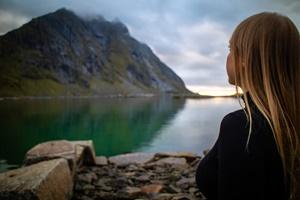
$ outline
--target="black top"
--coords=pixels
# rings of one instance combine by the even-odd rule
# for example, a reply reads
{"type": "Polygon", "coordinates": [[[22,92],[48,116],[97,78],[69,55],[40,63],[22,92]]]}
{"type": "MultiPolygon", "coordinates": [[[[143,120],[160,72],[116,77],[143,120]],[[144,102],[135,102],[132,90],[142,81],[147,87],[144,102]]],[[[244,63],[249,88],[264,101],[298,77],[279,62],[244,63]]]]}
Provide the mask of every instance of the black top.
{"type": "Polygon", "coordinates": [[[267,121],[252,101],[248,92],[246,92],[252,113],[253,119],[252,131],[249,143],[249,152],[245,149],[250,125],[243,109],[234,111],[228,114],[223,118],[220,126],[219,135],[215,143],[206,156],[202,159],[197,167],[195,179],[199,189],[208,200],[238,200],[265,200],[269,199],[284,200],[288,200],[288,193],[284,186],[283,169],[281,161],[271,129],[267,121]]]}

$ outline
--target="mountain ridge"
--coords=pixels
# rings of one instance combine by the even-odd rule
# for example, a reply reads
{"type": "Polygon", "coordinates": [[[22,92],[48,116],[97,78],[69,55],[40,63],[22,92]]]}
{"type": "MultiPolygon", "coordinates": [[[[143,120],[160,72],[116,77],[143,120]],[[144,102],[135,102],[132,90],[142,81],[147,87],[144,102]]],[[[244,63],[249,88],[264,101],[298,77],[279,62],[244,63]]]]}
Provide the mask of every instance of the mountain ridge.
{"type": "Polygon", "coordinates": [[[64,95],[69,96],[118,94],[127,95],[146,93],[157,94],[161,93],[191,95],[195,94],[187,89],[182,79],[157,57],[145,43],[140,42],[131,36],[127,27],[120,21],[107,21],[104,17],[98,16],[94,18],[83,18],[64,7],[53,12],[34,18],[19,28],[11,31],[0,37],[0,85],[0,96],[57,96],[64,95]]]}

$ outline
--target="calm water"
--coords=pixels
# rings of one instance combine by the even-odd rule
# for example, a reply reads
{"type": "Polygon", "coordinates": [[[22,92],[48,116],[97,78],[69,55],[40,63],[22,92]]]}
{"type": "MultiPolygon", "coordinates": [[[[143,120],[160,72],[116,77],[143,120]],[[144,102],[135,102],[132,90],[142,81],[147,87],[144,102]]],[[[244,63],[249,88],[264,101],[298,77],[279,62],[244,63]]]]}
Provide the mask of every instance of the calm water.
{"type": "Polygon", "coordinates": [[[160,98],[150,97],[144,98],[110,98],[70,99],[0,100],[0,116],[1,130],[0,139],[1,143],[0,150],[0,170],[3,170],[9,166],[22,163],[25,153],[36,144],[50,140],[64,139],[71,140],[93,140],[97,155],[104,155],[109,156],[122,153],[139,151],[148,152],[171,151],[189,151],[199,153],[212,146],[217,138],[219,131],[220,123],[224,115],[234,110],[241,108],[237,99],[231,98],[189,99],[173,99],[169,97],[160,98]]]}

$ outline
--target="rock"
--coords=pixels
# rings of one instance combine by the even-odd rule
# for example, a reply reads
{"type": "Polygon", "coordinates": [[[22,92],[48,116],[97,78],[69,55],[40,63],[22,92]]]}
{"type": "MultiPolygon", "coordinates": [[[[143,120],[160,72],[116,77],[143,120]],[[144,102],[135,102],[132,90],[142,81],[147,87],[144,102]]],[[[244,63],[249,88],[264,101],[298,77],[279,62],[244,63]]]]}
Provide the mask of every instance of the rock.
{"type": "Polygon", "coordinates": [[[192,187],[190,188],[189,189],[189,193],[193,194],[199,191],[197,188],[193,187],[192,187]]]}
{"type": "Polygon", "coordinates": [[[109,186],[105,186],[105,185],[100,188],[104,191],[108,191],[108,192],[113,190],[113,188],[109,186]]]}
{"type": "Polygon", "coordinates": [[[193,185],[194,182],[195,184],[195,179],[194,177],[192,178],[182,178],[178,181],[176,183],[177,186],[181,188],[186,188],[191,185],[193,185]]]}
{"type": "Polygon", "coordinates": [[[141,188],[141,191],[144,193],[158,193],[164,188],[163,185],[157,184],[149,184],[151,185],[146,185],[141,188]]]}
{"type": "Polygon", "coordinates": [[[45,161],[25,167],[20,168],[2,173],[0,175],[0,200],[17,199],[54,199],[61,200],[70,199],[72,192],[73,184],[71,175],[69,167],[67,161],[64,159],[53,159],[55,160],[45,161]]]}
{"type": "Polygon", "coordinates": [[[83,197],[82,195],[80,199],[83,200],[93,200],[93,199],[87,196],[83,195],[83,197]]]}
{"type": "Polygon", "coordinates": [[[179,193],[182,191],[180,189],[171,184],[169,186],[168,185],[166,189],[168,192],[175,193],[179,193]]]}
{"type": "Polygon", "coordinates": [[[195,198],[189,194],[179,194],[175,196],[171,199],[174,200],[196,200],[196,198],[195,198]]]}
{"type": "Polygon", "coordinates": [[[84,186],[83,184],[82,190],[94,190],[95,188],[95,186],[90,184],[85,184],[84,186]]]}
{"type": "Polygon", "coordinates": [[[125,188],[125,192],[128,196],[130,198],[134,198],[138,196],[141,192],[141,189],[137,187],[129,187],[131,186],[125,188]]]}
{"type": "Polygon", "coordinates": [[[127,177],[131,177],[134,176],[136,172],[127,172],[123,174],[127,177]]]}
{"type": "Polygon", "coordinates": [[[179,158],[170,157],[166,158],[163,158],[157,161],[153,162],[153,164],[158,165],[168,164],[173,165],[186,165],[187,163],[185,158],[179,158]]]}
{"type": "Polygon", "coordinates": [[[37,145],[32,148],[26,153],[24,161],[24,165],[28,165],[40,162],[41,161],[54,159],[59,158],[64,158],[68,160],[70,167],[71,171],[73,167],[75,159],[74,155],[75,151],[74,146],[73,144],[65,140],[60,140],[56,141],[53,141],[41,143],[37,145]]]}
{"type": "MultiPolygon", "coordinates": [[[[143,159],[143,161],[135,161],[118,163],[119,165],[109,161],[107,165],[89,166],[78,168],[77,175],[95,173],[97,177],[97,181],[92,179],[91,184],[84,181],[80,181],[75,185],[79,184],[79,187],[75,187],[75,199],[82,199],[79,196],[84,194],[93,199],[104,199],[108,200],[117,199],[122,199],[126,200],[133,199],[137,200],[140,199],[149,200],[147,199],[158,200],[187,199],[194,199],[203,200],[203,197],[197,189],[195,178],[196,162],[200,162],[200,157],[196,157],[192,162],[187,162],[186,158],[190,155],[192,161],[192,155],[178,152],[178,154],[167,152],[169,153],[158,153],[157,156],[149,157],[149,160],[143,159]],[[89,185],[90,184],[95,186],[95,190],[82,190],[82,185],[89,185]]],[[[133,154],[126,154],[125,159],[130,159],[130,156],[137,156],[133,154]]],[[[120,158],[121,155],[117,156],[120,158]]]]}
{"type": "Polygon", "coordinates": [[[32,148],[26,153],[24,161],[25,166],[33,164],[42,161],[60,158],[63,158],[67,160],[72,173],[74,176],[76,165],[86,165],[95,164],[95,155],[93,146],[92,141],[75,141],[71,142],[66,140],[57,140],[55,141],[45,142],[37,145],[32,148]]]}
{"type": "Polygon", "coordinates": [[[77,165],[94,165],[96,164],[95,159],[96,159],[95,152],[92,140],[85,140],[81,141],[70,141],[74,147],[75,149],[76,161],[77,165]]]}
{"type": "Polygon", "coordinates": [[[114,164],[117,165],[126,165],[134,163],[135,164],[143,164],[152,160],[153,159],[155,154],[153,153],[127,153],[129,154],[125,154],[109,157],[109,162],[114,164]]]}
{"type": "Polygon", "coordinates": [[[115,179],[115,183],[114,181],[116,187],[121,187],[126,186],[127,182],[128,182],[127,178],[123,177],[117,177],[119,178],[115,179]]]}
{"type": "Polygon", "coordinates": [[[141,182],[145,182],[149,181],[150,175],[144,174],[146,175],[142,175],[134,178],[136,180],[141,182]]]}
{"type": "Polygon", "coordinates": [[[77,180],[82,181],[88,183],[92,183],[93,180],[97,180],[97,175],[93,172],[88,172],[90,173],[80,174],[77,176],[77,180]]]}
{"type": "Polygon", "coordinates": [[[96,165],[102,166],[100,165],[107,165],[108,163],[107,158],[104,156],[97,156],[95,159],[96,165]]]}
{"type": "Polygon", "coordinates": [[[139,169],[136,165],[132,164],[131,164],[127,166],[126,169],[128,171],[135,171],[139,169]]]}
{"type": "Polygon", "coordinates": [[[156,199],[159,200],[170,200],[173,196],[173,194],[167,193],[160,193],[156,199]]]}
{"type": "Polygon", "coordinates": [[[194,153],[188,152],[160,152],[155,154],[155,157],[182,157],[186,159],[188,161],[186,162],[191,162],[195,160],[196,158],[200,158],[201,156],[194,153]]]}

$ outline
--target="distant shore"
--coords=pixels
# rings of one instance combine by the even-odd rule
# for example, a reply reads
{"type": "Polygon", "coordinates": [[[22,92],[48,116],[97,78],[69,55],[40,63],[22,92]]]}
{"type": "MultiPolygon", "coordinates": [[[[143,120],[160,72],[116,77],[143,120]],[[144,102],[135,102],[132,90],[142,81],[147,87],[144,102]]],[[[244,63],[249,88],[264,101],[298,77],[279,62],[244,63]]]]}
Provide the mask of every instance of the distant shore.
{"type": "Polygon", "coordinates": [[[148,97],[154,97],[169,96],[175,98],[200,98],[198,99],[207,98],[226,97],[234,98],[237,96],[235,95],[213,96],[208,95],[192,94],[161,94],[145,93],[142,93],[138,94],[127,94],[129,95],[123,94],[119,94],[99,95],[83,95],[63,96],[65,95],[59,96],[16,96],[4,97],[0,97],[0,101],[3,100],[11,100],[30,99],[73,99],[102,98],[129,98],[148,97]]]}

